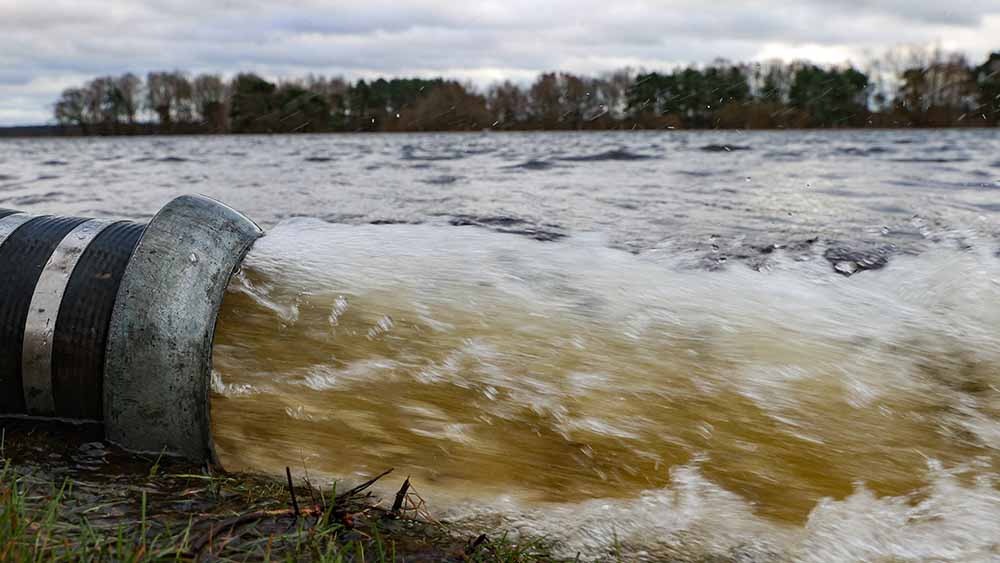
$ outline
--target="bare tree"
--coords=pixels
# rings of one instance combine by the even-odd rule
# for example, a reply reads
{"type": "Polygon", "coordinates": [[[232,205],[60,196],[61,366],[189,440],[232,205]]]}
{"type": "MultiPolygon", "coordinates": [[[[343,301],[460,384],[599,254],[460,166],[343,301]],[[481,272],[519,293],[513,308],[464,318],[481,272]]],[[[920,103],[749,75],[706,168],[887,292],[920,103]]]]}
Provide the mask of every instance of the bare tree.
{"type": "Polygon", "coordinates": [[[628,91],[635,78],[635,71],[630,68],[625,68],[601,75],[602,82],[600,88],[603,93],[602,98],[609,116],[614,119],[622,119],[625,115],[627,104],[628,91]]]}
{"type": "Polygon", "coordinates": [[[490,125],[490,116],[486,107],[486,99],[481,95],[474,93],[471,86],[449,81],[432,89],[417,101],[411,113],[411,128],[418,130],[473,130],[485,128],[490,125]]]}
{"type": "Polygon", "coordinates": [[[174,115],[176,121],[185,123],[192,122],[196,111],[193,94],[193,86],[186,74],[180,71],[175,71],[169,75],[169,82],[173,99],[172,104],[174,115]]]}
{"type": "Polygon", "coordinates": [[[85,90],[86,110],[89,123],[110,125],[115,123],[117,119],[113,102],[115,86],[113,76],[97,77],[86,84],[85,90]]]}
{"type": "Polygon", "coordinates": [[[159,122],[162,126],[168,126],[171,124],[173,96],[170,74],[166,72],[151,72],[147,74],[146,107],[157,114],[159,122]]]}
{"type": "Polygon", "coordinates": [[[555,128],[559,126],[562,113],[561,97],[558,76],[555,72],[541,74],[532,85],[530,89],[529,107],[533,119],[544,128],[555,128]]]}
{"type": "Polygon", "coordinates": [[[134,74],[129,72],[117,77],[114,81],[114,94],[115,98],[114,103],[117,113],[125,118],[129,124],[134,124],[140,104],[142,82],[140,78],[134,74]]]}
{"type": "Polygon", "coordinates": [[[494,126],[505,127],[515,127],[528,119],[527,107],[528,103],[528,98],[524,91],[517,85],[509,81],[490,86],[487,95],[487,106],[493,118],[494,126]]]}
{"type": "Polygon", "coordinates": [[[220,75],[214,74],[201,74],[194,79],[192,83],[192,98],[195,109],[201,120],[206,121],[211,121],[217,109],[225,103],[226,95],[226,86],[220,75]]]}
{"type": "Polygon", "coordinates": [[[54,106],[54,116],[60,125],[78,125],[86,132],[88,126],[86,111],[86,95],[83,89],[79,88],[70,88],[63,90],[59,99],[54,106]]]}
{"type": "Polygon", "coordinates": [[[347,108],[347,99],[350,86],[342,77],[325,77],[321,75],[308,74],[302,82],[303,88],[324,98],[331,108],[332,113],[339,115],[344,114],[347,108]]]}

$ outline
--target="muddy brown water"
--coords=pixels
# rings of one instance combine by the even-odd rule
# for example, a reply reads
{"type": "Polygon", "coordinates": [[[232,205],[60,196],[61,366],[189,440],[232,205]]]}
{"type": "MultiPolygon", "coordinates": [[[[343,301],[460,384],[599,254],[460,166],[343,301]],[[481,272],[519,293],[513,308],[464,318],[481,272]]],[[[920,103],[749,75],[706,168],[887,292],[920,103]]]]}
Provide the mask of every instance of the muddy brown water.
{"type": "Polygon", "coordinates": [[[427,489],[443,516],[472,523],[498,519],[593,554],[623,537],[633,551],[662,555],[684,537],[700,555],[755,545],[763,552],[793,556],[836,547],[849,559],[865,554],[935,553],[944,548],[986,556],[995,552],[1000,511],[1000,345],[1000,262],[978,251],[939,248],[916,256],[899,256],[880,270],[840,277],[824,259],[797,260],[779,252],[763,272],[740,264],[715,273],[687,267],[678,257],[645,258],[588,240],[543,242],[467,227],[330,225],[313,219],[281,224],[259,243],[230,287],[219,324],[215,352],[214,433],[224,464],[278,473],[287,465],[319,475],[357,479],[393,466],[427,489]],[[885,528],[872,532],[870,518],[885,528]]]}

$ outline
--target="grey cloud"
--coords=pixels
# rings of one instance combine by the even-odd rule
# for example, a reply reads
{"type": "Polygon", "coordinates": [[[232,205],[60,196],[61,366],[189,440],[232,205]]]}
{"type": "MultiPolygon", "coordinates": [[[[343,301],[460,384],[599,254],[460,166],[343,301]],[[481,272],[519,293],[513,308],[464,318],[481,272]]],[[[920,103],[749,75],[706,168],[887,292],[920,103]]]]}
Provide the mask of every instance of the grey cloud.
{"type": "Polygon", "coordinates": [[[755,58],[767,48],[819,45],[855,56],[864,49],[878,51],[897,44],[951,40],[977,58],[989,47],[1000,48],[1000,5],[996,1],[959,0],[943,3],[933,0],[763,0],[755,2],[676,0],[550,0],[432,0],[347,2],[323,0],[266,1],[262,0],[49,0],[43,2],[0,0],[0,125],[34,120],[48,111],[59,90],[83,76],[175,68],[228,73],[246,69],[278,77],[314,72],[357,76],[443,73],[459,77],[508,76],[520,78],[553,68],[595,73],[621,63],[654,67],[724,58],[741,61],[755,58]]]}
{"type": "Polygon", "coordinates": [[[996,0],[955,0],[934,2],[903,0],[882,0],[878,2],[872,2],[868,0],[816,0],[815,5],[823,7],[837,6],[848,12],[860,14],[871,14],[876,13],[890,16],[897,20],[961,26],[973,26],[979,23],[984,13],[998,12],[996,0]]]}

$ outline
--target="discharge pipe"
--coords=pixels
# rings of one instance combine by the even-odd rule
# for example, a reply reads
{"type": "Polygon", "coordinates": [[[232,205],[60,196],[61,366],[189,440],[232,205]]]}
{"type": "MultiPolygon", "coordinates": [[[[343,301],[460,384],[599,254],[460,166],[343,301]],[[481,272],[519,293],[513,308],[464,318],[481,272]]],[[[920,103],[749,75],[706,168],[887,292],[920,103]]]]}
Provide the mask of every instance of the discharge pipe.
{"type": "Polygon", "coordinates": [[[263,231],[246,216],[208,197],[185,195],[168,202],[146,226],[135,222],[28,214],[0,208],[0,416],[103,422],[106,439],[128,450],[171,454],[197,461],[216,462],[210,429],[209,400],[215,323],[229,279],[263,231]]]}

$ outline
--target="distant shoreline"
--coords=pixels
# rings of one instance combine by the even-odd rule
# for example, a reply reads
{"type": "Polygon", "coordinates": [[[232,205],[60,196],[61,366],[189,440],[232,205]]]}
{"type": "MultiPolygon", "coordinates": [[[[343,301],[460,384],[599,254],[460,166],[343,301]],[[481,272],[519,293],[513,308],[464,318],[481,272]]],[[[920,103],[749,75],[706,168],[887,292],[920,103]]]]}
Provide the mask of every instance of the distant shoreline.
{"type": "Polygon", "coordinates": [[[494,133],[562,133],[566,134],[616,132],[702,132],[725,131],[760,132],[787,131],[894,131],[921,130],[976,130],[999,129],[993,125],[971,125],[957,126],[953,124],[934,126],[917,126],[895,125],[859,127],[797,127],[751,128],[722,127],[710,128],[632,128],[628,127],[579,129],[509,128],[489,128],[466,130],[381,131],[373,130],[339,130],[319,132],[289,132],[285,131],[236,133],[232,132],[218,132],[193,126],[173,131],[161,131],[158,123],[135,124],[133,130],[126,132],[84,134],[79,126],[42,125],[24,126],[0,126],[0,139],[33,138],[83,138],[106,137],[164,137],[187,136],[311,135],[374,134],[455,133],[469,134],[494,133]]]}

